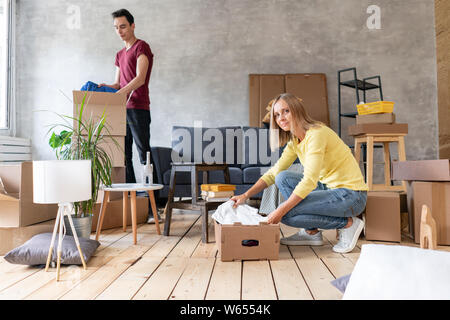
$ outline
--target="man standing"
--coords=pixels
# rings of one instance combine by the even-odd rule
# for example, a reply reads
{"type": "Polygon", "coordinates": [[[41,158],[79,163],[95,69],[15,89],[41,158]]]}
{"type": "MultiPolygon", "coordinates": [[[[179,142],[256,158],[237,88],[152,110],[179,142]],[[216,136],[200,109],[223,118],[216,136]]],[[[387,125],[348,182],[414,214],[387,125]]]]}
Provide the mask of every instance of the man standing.
{"type": "MultiPolygon", "coordinates": [[[[146,160],[146,152],[150,151],[150,128],[151,118],[150,114],[149,81],[153,63],[153,55],[149,45],[145,41],[136,38],[134,31],[135,29],[134,18],[128,10],[124,9],[120,9],[112,13],[114,25],[117,34],[126,46],[116,54],[115,62],[116,68],[115,82],[111,85],[101,84],[98,86],[107,86],[118,90],[116,94],[126,94],[127,98],[127,119],[125,145],[126,183],[136,183],[132,160],[132,149],[133,139],[136,146],[141,164],[145,164],[146,160]]],[[[149,214],[149,223],[154,222],[151,214],[149,214]]]]}

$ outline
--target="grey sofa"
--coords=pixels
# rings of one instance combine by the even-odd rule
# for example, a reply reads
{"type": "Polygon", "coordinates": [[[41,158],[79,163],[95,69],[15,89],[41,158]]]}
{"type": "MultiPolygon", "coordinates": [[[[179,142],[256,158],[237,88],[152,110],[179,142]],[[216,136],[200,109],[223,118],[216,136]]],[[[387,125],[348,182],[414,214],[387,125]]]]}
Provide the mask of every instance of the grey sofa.
{"type": "MultiPolygon", "coordinates": [[[[168,197],[171,166],[172,161],[199,162],[209,162],[214,161],[228,164],[230,173],[230,183],[236,185],[236,194],[240,194],[246,191],[274,164],[281,154],[282,148],[272,153],[269,146],[269,130],[264,128],[235,126],[214,128],[199,128],[175,126],[172,129],[172,148],[164,147],[152,147],[151,152],[154,165],[154,179],[156,183],[163,184],[164,188],[159,191],[157,198],[161,201],[168,197]],[[198,142],[196,146],[194,141],[198,142]]],[[[175,197],[191,197],[190,173],[180,172],[176,177],[175,197]]],[[[212,171],[209,175],[208,183],[224,183],[223,171],[212,171]]],[[[262,191],[253,198],[261,199],[262,191]]],[[[199,173],[198,182],[202,181],[202,173],[199,173]]]]}

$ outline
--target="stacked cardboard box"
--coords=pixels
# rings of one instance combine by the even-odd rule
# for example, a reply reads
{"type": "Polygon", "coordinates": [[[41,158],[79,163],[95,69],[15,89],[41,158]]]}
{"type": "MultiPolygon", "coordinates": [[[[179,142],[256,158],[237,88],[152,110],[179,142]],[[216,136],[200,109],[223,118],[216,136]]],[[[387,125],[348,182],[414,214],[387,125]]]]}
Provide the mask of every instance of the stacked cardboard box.
{"type": "Polygon", "coordinates": [[[368,192],[366,208],[364,215],[365,221],[364,235],[367,240],[390,241],[397,242],[401,242],[401,231],[405,226],[402,224],[401,213],[406,211],[406,193],[390,192],[368,192]]]}
{"type": "MultiPolygon", "coordinates": [[[[124,167],[125,163],[124,148],[126,132],[126,96],[113,93],[85,91],[73,91],[73,99],[74,105],[73,110],[74,118],[78,117],[83,98],[85,101],[82,119],[85,121],[91,117],[95,121],[104,115],[106,120],[106,129],[104,129],[107,137],[101,144],[101,145],[111,158],[113,167],[124,167]]],[[[74,119],[74,126],[78,125],[74,119]]]]}
{"type": "Polygon", "coordinates": [[[394,113],[385,112],[383,113],[365,114],[361,115],[361,114],[356,115],[356,124],[348,127],[348,131],[349,135],[353,136],[363,134],[408,134],[408,124],[402,124],[396,123],[396,118],[394,113]]]}
{"type": "Polygon", "coordinates": [[[430,208],[432,215],[436,222],[437,226],[437,241],[439,245],[450,245],[450,166],[449,159],[442,159],[440,160],[427,160],[411,161],[393,162],[392,171],[392,176],[394,180],[404,180],[408,181],[408,209],[411,231],[414,236],[415,243],[420,243],[420,222],[422,206],[426,205],[430,208]]]}
{"type": "MultiPolygon", "coordinates": [[[[84,98],[85,100],[82,118],[85,121],[91,118],[95,121],[104,115],[106,120],[106,128],[104,131],[106,138],[100,145],[110,156],[113,168],[112,175],[112,183],[125,183],[125,158],[124,154],[126,130],[126,96],[113,93],[85,91],[73,91],[73,100],[74,104],[73,109],[74,118],[78,118],[79,112],[84,98]]],[[[110,194],[110,200],[117,200],[122,199],[122,193],[118,192],[114,192],[110,194]]],[[[100,191],[97,199],[97,203],[103,202],[103,192],[100,191]]],[[[74,128],[77,124],[74,119],[74,128]]]]}

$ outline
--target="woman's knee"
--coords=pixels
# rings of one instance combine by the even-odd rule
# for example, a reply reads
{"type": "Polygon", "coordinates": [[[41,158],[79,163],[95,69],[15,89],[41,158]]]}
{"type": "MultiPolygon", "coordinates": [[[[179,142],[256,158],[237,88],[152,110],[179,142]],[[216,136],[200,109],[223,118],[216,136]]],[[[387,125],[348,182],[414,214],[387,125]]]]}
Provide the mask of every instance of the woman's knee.
{"type": "Polygon", "coordinates": [[[294,179],[299,181],[302,179],[302,175],[298,173],[286,170],[281,172],[275,177],[275,182],[276,186],[280,189],[283,185],[286,185],[286,182],[291,179],[294,179]]]}

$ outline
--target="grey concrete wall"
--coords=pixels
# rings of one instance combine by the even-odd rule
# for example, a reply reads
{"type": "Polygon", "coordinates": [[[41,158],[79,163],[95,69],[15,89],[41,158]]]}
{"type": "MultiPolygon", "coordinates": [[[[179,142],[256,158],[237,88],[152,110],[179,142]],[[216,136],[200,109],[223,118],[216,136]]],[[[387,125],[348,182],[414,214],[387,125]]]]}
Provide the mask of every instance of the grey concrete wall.
{"type": "MultiPolygon", "coordinates": [[[[123,6],[135,15],[137,36],[147,41],[156,55],[150,82],[151,112],[151,145],[169,146],[171,125],[193,125],[194,121],[201,120],[205,126],[248,125],[248,73],[323,73],[327,74],[331,127],[337,131],[337,70],[356,66],[360,77],[381,75],[385,99],[394,101],[398,122],[408,122],[410,132],[406,138],[407,158],[412,159],[428,159],[437,157],[437,99],[434,12],[433,0],[209,0],[113,0],[107,1],[17,0],[17,90],[18,136],[33,138],[34,159],[52,158],[53,154],[47,145],[46,126],[57,119],[51,113],[35,111],[45,109],[69,115],[72,107],[71,91],[79,88],[86,80],[112,83],[114,75],[114,56],[124,45],[115,34],[110,13],[123,6]],[[369,30],[365,23],[370,15],[366,11],[369,5],[378,5],[381,9],[381,30],[369,30]],[[72,5],[80,7],[81,28],[72,30],[66,25],[73,15],[67,9],[72,5]]],[[[353,91],[343,89],[344,110],[353,111],[355,107],[353,91]]],[[[344,119],[344,127],[354,120],[344,119]]]]}

